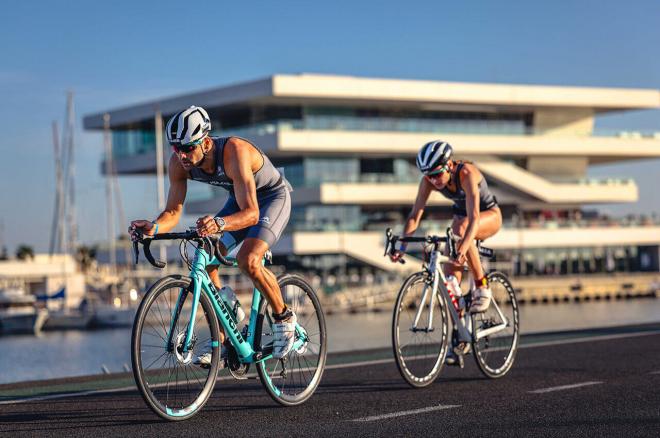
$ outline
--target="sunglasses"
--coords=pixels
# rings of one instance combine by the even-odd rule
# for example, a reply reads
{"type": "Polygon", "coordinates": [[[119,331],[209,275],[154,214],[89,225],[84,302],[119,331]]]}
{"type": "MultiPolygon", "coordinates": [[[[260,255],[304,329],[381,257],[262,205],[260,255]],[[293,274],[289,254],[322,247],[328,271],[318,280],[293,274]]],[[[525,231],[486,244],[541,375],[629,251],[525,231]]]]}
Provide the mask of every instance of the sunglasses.
{"type": "Polygon", "coordinates": [[[189,153],[202,143],[203,139],[202,139],[186,144],[172,144],[171,142],[171,145],[175,152],[180,153],[189,153]]]}
{"type": "Polygon", "coordinates": [[[432,178],[437,177],[441,175],[445,172],[448,171],[448,167],[445,165],[436,170],[433,171],[426,174],[427,177],[432,178]]]}

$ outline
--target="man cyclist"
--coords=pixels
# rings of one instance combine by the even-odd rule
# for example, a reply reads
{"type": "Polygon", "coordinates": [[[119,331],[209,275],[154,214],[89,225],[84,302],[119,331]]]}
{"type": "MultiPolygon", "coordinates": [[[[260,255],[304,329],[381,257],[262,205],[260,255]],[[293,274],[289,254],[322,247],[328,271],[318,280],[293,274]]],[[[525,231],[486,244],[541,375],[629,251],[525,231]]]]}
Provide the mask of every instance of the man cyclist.
{"type": "MultiPolygon", "coordinates": [[[[472,293],[471,313],[485,312],[491,302],[492,294],[485,276],[474,240],[483,240],[496,234],[501,229],[502,217],[496,199],[489,190],[486,180],[476,166],[470,162],[452,160],[453,149],[447,142],[436,140],[425,144],[418,153],[416,163],[423,176],[419,186],[415,202],[404,226],[404,236],[411,236],[418,227],[431,192],[438,191],[453,202],[453,218],[451,226],[453,233],[462,237],[456,246],[456,264],[446,264],[443,269],[449,283],[454,282],[453,275],[458,285],[461,280],[463,265],[466,261],[475,279],[476,288],[472,293]]],[[[407,243],[402,243],[400,248],[391,257],[392,262],[396,262],[405,254],[407,243]]],[[[448,362],[453,362],[450,357],[448,362]]]]}
{"type": "MultiPolygon", "coordinates": [[[[201,107],[192,106],[172,116],[166,127],[167,140],[174,149],[169,161],[168,170],[170,184],[166,207],[154,221],[144,220],[131,221],[129,232],[139,231],[150,236],[171,230],[176,226],[181,216],[189,179],[221,187],[229,191],[229,197],[222,209],[213,217],[208,215],[198,219],[196,225],[199,235],[204,237],[223,232],[221,240],[221,252],[225,255],[239,244],[243,243],[236,257],[239,267],[243,273],[250,277],[257,289],[266,297],[272,308],[274,323],[273,357],[282,358],[291,350],[294,340],[296,316],[285,304],[275,275],[262,265],[263,256],[279,239],[289,220],[291,207],[290,186],[264,153],[258,147],[246,140],[238,137],[210,137],[211,123],[207,112],[201,107]]],[[[210,266],[206,268],[215,287],[221,289],[221,284],[217,265],[210,266]]],[[[209,365],[211,357],[210,346],[194,361],[202,366],[209,365]]]]}

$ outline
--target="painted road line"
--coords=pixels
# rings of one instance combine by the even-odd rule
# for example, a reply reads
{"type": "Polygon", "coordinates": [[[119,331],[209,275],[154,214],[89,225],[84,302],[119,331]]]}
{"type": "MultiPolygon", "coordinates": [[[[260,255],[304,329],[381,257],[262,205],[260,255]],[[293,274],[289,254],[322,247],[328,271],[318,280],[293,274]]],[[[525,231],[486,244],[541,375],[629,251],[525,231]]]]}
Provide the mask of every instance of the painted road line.
{"type": "Polygon", "coordinates": [[[435,406],[412,410],[407,411],[403,411],[391,413],[372,416],[366,417],[350,420],[350,421],[355,422],[367,422],[376,421],[400,417],[405,416],[413,415],[430,412],[455,408],[462,406],[460,405],[439,405],[435,406]]]}
{"type": "Polygon", "coordinates": [[[656,370],[658,371],[653,371],[648,374],[656,375],[660,375],[660,370],[656,370]]]}
{"type": "Polygon", "coordinates": [[[529,393],[539,394],[552,392],[571,389],[588,386],[597,385],[605,382],[599,381],[589,381],[585,382],[567,385],[552,387],[529,391],[529,393]]]}
{"type": "Polygon", "coordinates": [[[0,405],[16,404],[21,403],[37,401],[41,401],[65,398],[99,394],[106,393],[111,393],[135,390],[135,385],[130,387],[126,387],[106,389],[96,390],[89,390],[76,392],[52,394],[51,395],[35,396],[17,399],[13,399],[0,401],[0,405]]]}
{"type": "Polygon", "coordinates": [[[660,334],[659,330],[654,331],[650,331],[626,333],[609,335],[595,335],[584,337],[578,337],[569,339],[552,341],[545,341],[522,345],[517,346],[519,349],[526,348],[533,348],[569,344],[598,341],[602,341],[626,338],[656,335],[660,334]]]}

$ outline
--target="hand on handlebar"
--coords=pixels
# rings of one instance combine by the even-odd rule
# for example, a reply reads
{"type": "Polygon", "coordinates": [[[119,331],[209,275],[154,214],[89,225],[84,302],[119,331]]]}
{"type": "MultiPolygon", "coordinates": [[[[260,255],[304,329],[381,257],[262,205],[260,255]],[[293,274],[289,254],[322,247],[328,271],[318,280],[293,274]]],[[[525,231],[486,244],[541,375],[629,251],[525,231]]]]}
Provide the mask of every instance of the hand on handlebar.
{"type": "Polygon", "coordinates": [[[128,232],[131,238],[131,240],[136,241],[140,239],[142,235],[153,236],[154,234],[154,225],[151,221],[145,220],[133,220],[128,228],[128,232]]]}
{"type": "Polygon", "coordinates": [[[200,237],[207,237],[219,233],[220,231],[213,217],[207,215],[198,219],[196,222],[197,231],[200,237]]]}

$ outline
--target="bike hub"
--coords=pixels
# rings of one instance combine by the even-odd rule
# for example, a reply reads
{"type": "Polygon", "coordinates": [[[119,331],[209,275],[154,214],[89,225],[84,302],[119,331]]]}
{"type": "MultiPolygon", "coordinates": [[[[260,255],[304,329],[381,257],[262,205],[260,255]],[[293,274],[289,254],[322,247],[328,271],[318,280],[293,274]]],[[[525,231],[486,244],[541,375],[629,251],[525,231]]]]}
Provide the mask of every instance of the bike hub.
{"type": "Polygon", "coordinates": [[[175,354],[179,362],[186,365],[192,362],[194,340],[191,339],[188,351],[184,353],[183,348],[185,342],[186,332],[182,332],[177,335],[176,342],[175,354]]]}

